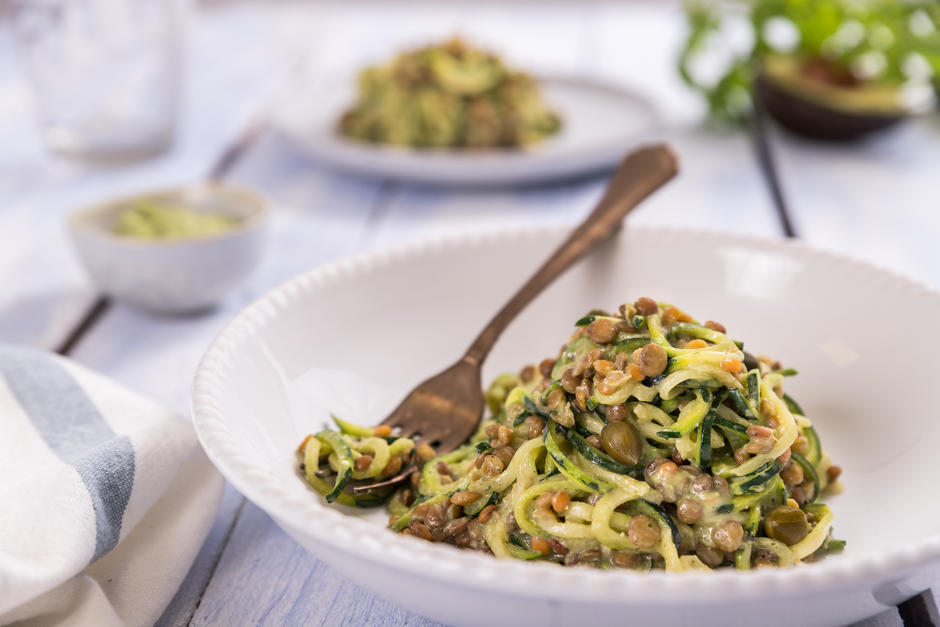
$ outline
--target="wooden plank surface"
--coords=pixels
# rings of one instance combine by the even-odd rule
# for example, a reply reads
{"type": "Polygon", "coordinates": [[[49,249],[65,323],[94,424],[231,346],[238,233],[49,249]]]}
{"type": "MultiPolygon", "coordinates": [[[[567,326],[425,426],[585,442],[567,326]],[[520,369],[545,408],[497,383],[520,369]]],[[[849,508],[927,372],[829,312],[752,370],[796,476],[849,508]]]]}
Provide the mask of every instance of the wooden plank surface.
{"type": "Polygon", "coordinates": [[[191,623],[198,625],[429,625],[433,623],[378,597],[349,581],[302,549],[291,539],[261,510],[248,504],[239,518],[232,537],[191,623]]]}
{"type": "Polygon", "coordinates": [[[205,590],[217,570],[222,557],[222,553],[228,544],[236,523],[247,501],[241,494],[226,482],[225,489],[219,511],[203,546],[178,590],[157,622],[155,627],[167,627],[187,625],[191,622],[205,590]]]}
{"type": "MultiPolygon", "coordinates": [[[[236,7],[205,16],[195,13],[186,34],[188,54],[178,132],[172,149],[156,159],[122,166],[88,165],[56,158],[43,150],[33,103],[25,77],[10,64],[0,76],[0,226],[4,237],[0,252],[0,273],[4,278],[4,289],[0,291],[0,340],[51,348],[60,342],[64,332],[78,320],[94,298],[94,288],[90,286],[72,252],[65,226],[65,216],[76,209],[120,195],[196,180],[205,175],[221,150],[269,99],[287,67],[288,52],[281,47],[276,37],[258,50],[246,50],[239,42],[256,39],[269,29],[263,13],[236,7]]],[[[8,40],[0,40],[0,60],[14,60],[8,40]]]]}
{"type": "Polygon", "coordinates": [[[894,131],[858,143],[830,145],[807,141],[781,132],[775,133],[778,160],[797,230],[802,238],[819,246],[871,261],[940,288],[940,257],[937,253],[937,243],[940,239],[940,212],[936,208],[940,193],[940,117],[934,116],[910,122],[894,131]]]}
{"type": "MultiPolygon", "coordinates": [[[[9,284],[0,294],[0,339],[50,347],[92,293],[71,258],[61,226],[63,214],[74,206],[132,189],[200,177],[224,141],[248,121],[274,86],[277,73],[299,49],[309,54],[309,72],[348,73],[402,45],[453,32],[504,50],[511,60],[534,67],[601,77],[640,91],[654,101],[668,125],[658,135],[674,144],[683,158],[683,175],[631,216],[632,224],[673,225],[773,236],[780,230],[745,135],[718,135],[688,124],[701,113],[701,104],[680,86],[673,69],[679,15],[675,4],[616,5],[462,6],[335,6],[323,10],[286,3],[278,6],[236,5],[193,16],[194,68],[179,146],[167,158],[115,172],[91,170],[48,160],[29,139],[24,120],[30,105],[21,80],[9,74],[0,38],[0,130],[14,138],[15,152],[0,151],[0,202],[9,209],[0,213],[0,231],[18,234],[0,254],[0,269],[9,284]],[[267,41],[270,45],[239,46],[242,41],[267,41]]],[[[208,316],[160,319],[116,305],[75,349],[76,359],[179,411],[188,412],[189,384],[199,358],[218,329],[247,302],[289,277],[340,256],[421,237],[495,226],[575,222],[600,196],[604,177],[548,187],[478,191],[431,190],[335,175],[312,163],[285,139],[269,133],[236,168],[230,178],[263,190],[275,207],[270,252],[253,277],[208,316]]],[[[774,133],[783,177],[801,234],[819,245],[864,255],[940,286],[940,266],[933,242],[940,219],[930,202],[937,197],[936,177],[928,175],[937,150],[935,119],[859,148],[822,149],[774,133]],[[903,188],[903,209],[892,190],[903,188]]],[[[203,550],[159,624],[429,624],[425,620],[376,597],[325,566],[289,539],[264,513],[228,487],[219,515],[203,550]]],[[[898,625],[897,611],[890,610],[865,625],[898,625]]]]}
{"type": "MultiPolygon", "coordinates": [[[[276,136],[268,135],[237,165],[230,178],[263,191],[274,208],[269,244],[270,252],[250,280],[209,314],[191,317],[157,317],[116,304],[77,347],[72,356],[84,364],[108,374],[125,385],[188,415],[189,391],[196,366],[212,338],[230,317],[261,293],[299,273],[334,258],[355,252],[366,238],[366,226],[384,194],[382,183],[369,183],[313,172],[298,153],[276,136]]],[[[160,623],[164,625],[185,625],[195,612],[229,542],[233,528],[245,505],[243,496],[227,486],[223,503],[208,539],[160,623]]]]}
{"type": "MultiPolygon", "coordinates": [[[[264,513],[248,502],[236,524],[218,567],[197,608],[193,623],[200,624],[303,622],[313,624],[421,624],[423,619],[391,604],[375,601],[375,597],[310,557],[286,537],[264,513]],[[373,603],[380,603],[381,610],[374,615],[373,603]]],[[[444,190],[389,184],[371,214],[363,249],[395,244],[412,239],[495,226],[574,222],[590,209],[603,190],[603,176],[577,183],[536,188],[467,191],[444,190]]],[[[696,129],[664,133],[664,138],[675,144],[686,161],[682,177],[630,219],[637,223],[687,226],[776,235],[776,222],[752,158],[746,136],[717,137],[696,129]]],[[[582,47],[569,50],[561,65],[589,70],[592,66],[582,47]]],[[[267,172],[269,188],[281,188],[281,167],[267,172]]],[[[605,22],[581,18],[568,21],[583,30],[605,22]]],[[[487,22],[475,22],[477,34],[486,33],[487,22]]],[[[592,38],[581,31],[577,39],[582,42],[592,38]]],[[[513,20],[505,20],[493,29],[505,28],[513,20]]],[[[555,28],[568,28],[563,19],[555,28]]]]}
{"type": "Polygon", "coordinates": [[[116,304],[76,348],[72,356],[84,364],[108,374],[127,386],[162,402],[182,413],[188,414],[189,390],[197,364],[212,338],[231,317],[265,291],[297,274],[330,260],[357,252],[367,237],[367,226],[381,197],[382,185],[341,178],[312,170],[299,158],[294,150],[275,137],[263,138],[260,143],[229,176],[230,180],[251,185],[266,195],[273,207],[267,254],[251,277],[211,312],[194,316],[156,316],[116,304]]]}

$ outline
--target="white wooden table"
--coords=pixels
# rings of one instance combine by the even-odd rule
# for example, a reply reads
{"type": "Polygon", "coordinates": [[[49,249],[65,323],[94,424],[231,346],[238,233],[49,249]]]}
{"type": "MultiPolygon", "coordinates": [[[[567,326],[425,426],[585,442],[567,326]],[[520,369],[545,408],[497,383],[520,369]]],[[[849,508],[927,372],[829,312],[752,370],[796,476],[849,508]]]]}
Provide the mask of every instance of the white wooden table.
{"type": "MultiPolygon", "coordinates": [[[[105,170],[56,160],[42,151],[27,87],[16,69],[8,35],[0,37],[0,341],[55,348],[96,297],[67,246],[63,218],[70,210],[115,194],[192,180],[204,176],[224,148],[275,100],[291,94],[284,75],[300,54],[314,72],[352,72],[367,60],[379,58],[399,47],[456,31],[504,51],[512,61],[533,68],[597,77],[634,89],[652,99],[670,125],[663,135],[683,157],[683,175],[634,213],[630,223],[669,224],[778,237],[782,230],[746,134],[718,134],[699,127],[702,105],[678,83],[673,61],[682,33],[682,17],[674,4],[466,6],[406,5],[393,8],[373,3],[344,9],[340,4],[266,6],[261,3],[196,9],[188,15],[186,99],[177,143],[170,153],[152,162],[105,170]]],[[[197,361],[218,329],[246,303],[287,278],[338,257],[415,238],[500,224],[573,223],[589,209],[604,187],[602,178],[538,188],[467,191],[425,189],[334,174],[307,159],[285,139],[269,132],[228,172],[228,179],[258,187],[274,206],[273,240],[267,258],[249,282],[212,313],[193,318],[157,318],[117,305],[110,308],[72,350],[74,359],[182,412],[188,414],[188,389],[197,361]]],[[[940,213],[935,205],[940,192],[940,125],[936,115],[860,146],[830,147],[807,143],[772,131],[771,136],[797,235],[819,246],[866,258],[940,287],[940,213]]],[[[425,620],[362,589],[303,551],[262,512],[229,486],[207,543],[159,624],[428,624],[425,620]]],[[[866,625],[900,625],[897,611],[890,608],[866,625]]]]}

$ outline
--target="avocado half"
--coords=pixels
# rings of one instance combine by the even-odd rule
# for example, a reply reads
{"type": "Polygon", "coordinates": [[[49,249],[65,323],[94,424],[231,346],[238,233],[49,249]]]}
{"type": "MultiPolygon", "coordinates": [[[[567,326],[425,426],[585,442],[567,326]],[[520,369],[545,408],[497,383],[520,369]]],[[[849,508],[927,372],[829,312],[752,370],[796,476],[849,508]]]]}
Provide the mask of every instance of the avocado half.
{"type": "Polygon", "coordinates": [[[832,141],[849,141],[892,126],[907,118],[910,113],[902,103],[900,89],[893,86],[863,83],[850,85],[822,80],[805,72],[804,63],[799,58],[773,55],[763,59],[756,84],[756,95],[767,112],[784,127],[801,136],[832,141]]]}

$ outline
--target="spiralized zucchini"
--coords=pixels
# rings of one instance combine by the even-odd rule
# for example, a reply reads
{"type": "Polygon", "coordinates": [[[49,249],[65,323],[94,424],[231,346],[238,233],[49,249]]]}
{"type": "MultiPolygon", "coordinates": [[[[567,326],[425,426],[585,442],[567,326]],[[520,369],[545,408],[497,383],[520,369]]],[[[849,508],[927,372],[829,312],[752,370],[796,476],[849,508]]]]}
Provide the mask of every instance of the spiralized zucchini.
{"type": "Polygon", "coordinates": [[[497,56],[454,39],[443,44],[424,47],[401,54],[390,64],[368,68],[359,77],[357,102],[343,116],[339,123],[339,131],[347,137],[364,142],[427,148],[480,148],[524,146],[538,142],[556,133],[562,125],[559,116],[543,103],[536,80],[525,73],[508,70],[497,56]]]}
{"type": "MultiPolygon", "coordinates": [[[[821,447],[818,434],[797,403],[783,392],[783,379],[796,373],[765,357],[753,358],[715,322],[700,324],[678,308],[646,298],[621,306],[619,314],[592,313],[582,318],[559,355],[523,369],[519,375],[501,374],[485,394],[492,414],[464,447],[417,462],[421,467],[410,485],[398,488],[389,500],[392,531],[492,553],[495,557],[642,570],[661,568],[671,571],[794,565],[843,548],[845,543],[831,538],[832,511],[817,500],[839,473],[821,447]]],[[[308,438],[300,451],[307,483],[330,500],[353,505],[373,504],[384,499],[373,495],[368,503],[357,502],[346,483],[381,478],[416,458],[411,439],[376,436],[375,431],[336,421],[343,433],[325,432],[308,438]]]]}

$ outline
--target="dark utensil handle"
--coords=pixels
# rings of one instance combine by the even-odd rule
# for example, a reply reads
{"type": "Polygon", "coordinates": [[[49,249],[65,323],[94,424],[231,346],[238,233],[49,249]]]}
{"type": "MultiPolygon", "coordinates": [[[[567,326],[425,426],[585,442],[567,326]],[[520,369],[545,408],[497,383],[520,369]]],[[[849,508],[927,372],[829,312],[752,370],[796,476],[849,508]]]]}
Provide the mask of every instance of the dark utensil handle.
{"type": "Polygon", "coordinates": [[[223,151],[214,162],[206,178],[211,181],[221,181],[247,152],[256,144],[268,129],[268,125],[264,116],[260,116],[248,124],[239,134],[223,151]]]}
{"type": "Polygon", "coordinates": [[[907,627],[936,627],[940,626],[940,617],[936,601],[931,590],[928,589],[901,603],[897,607],[902,623],[907,627]]]}
{"type": "Polygon", "coordinates": [[[783,191],[766,127],[766,116],[759,98],[753,97],[754,106],[750,121],[751,133],[758,162],[768,188],[784,234],[787,238],[796,238],[797,234],[792,221],[786,199],[783,191]]]}
{"type": "Polygon", "coordinates": [[[75,324],[60,344],[54,348],[54,352],[60,355],[68,356],[83,337],[93,328],[109,309],[111,305],[109,298],[103,295],[97,295],[95,299],[82,316],[75,324]]]}
{"type": "Polygon", "coordinates": [[[663,144],[641,148],[627,155],[614,173],[601,200],[591,213],[552,254],[536,272],[494,317],[479,335],[465,354],[464,359],[476,363],[482,363],[501,333],[518,314],[546,287],[568,268],[616,231],[624,217],[644,199],[672,178],[678,171],[678,161],[673,151],[663,144]]]}

